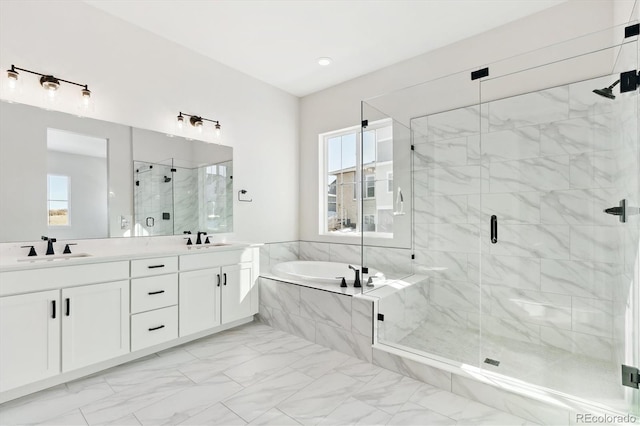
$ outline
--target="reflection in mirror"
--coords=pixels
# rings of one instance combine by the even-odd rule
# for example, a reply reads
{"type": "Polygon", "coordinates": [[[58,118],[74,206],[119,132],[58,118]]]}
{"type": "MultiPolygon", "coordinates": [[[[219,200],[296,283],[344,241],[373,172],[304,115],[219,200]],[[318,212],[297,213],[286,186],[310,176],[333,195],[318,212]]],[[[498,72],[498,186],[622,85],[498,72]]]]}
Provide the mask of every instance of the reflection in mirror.
{"type": "MultiPolygon", "coordinates": [[[[206,173],[193,171],[206,166],[219,165],[216,173],[221,174],[219,166],[228,163],[226,181],[230,188],[232,148],[178,137],[172,137],[156,132],[21,104],[0,101],[0,222],[0,242],[38,241],[43,234],[63,240],[114,237],[129,237],[135,235],[172,235],[174,230],[179,233],[188,228],[210,232],[232,232],[232,200],[230,190],[223,197],[219,187],[215,191],[216,197],[194,199],[194,204],[185,208],[186,212],[176,210],[174,219],[173,199],[159,213],[170,212],[170,219],[156,218],[155,229],[136,232],[134,228],[135,170],[131,168],[134,161],[163,165],[170,170],[157,169],[159,175],[153,184],[169,187],[177,205],[186,205],[184,199],[206,173]],[[199,217],[196,223],[187,216],[193,212],[199,217]],[[170,171],[171,166],[185,172],[179,175],[170,171]],[[162,225],[167,227],[161,233],[158,228],[162,225]],[[171,181],[162,183],[166,175],[171,181]],[[190,172],[195,175],[188,180],[190,172]]],[[[135,210],[142,213],[138,205],[135,210]]]]}
{"type": "Polygon", "coordinates": [[[180,235],[186,232],[228,233],[233,231],[232,148],[220,145],[170,136],[149,130],[133,129],[134,236],[180,235]]]}
{"type": "Polygon", "coordinates": [[[210,233],[220,233],[231,232],[233,228],[232,161],[222,163],[191,168],[175,166],[172,158],[169,164],[151,163],[140,161],[134,161],[134,199],[135,217],[134,236],[178,235],[188,231],[195,233],[199,231],[210,233]]]}
{"type": "Polygon", "coordinates": [[[49,128],[47,132],[47,217],[41,220],[47,220],[48,236],[60,239],[93,238],[105,238],[109,237],[108,222],[108,184],[107,161],[107,140],[100,138],[49,128]]]}

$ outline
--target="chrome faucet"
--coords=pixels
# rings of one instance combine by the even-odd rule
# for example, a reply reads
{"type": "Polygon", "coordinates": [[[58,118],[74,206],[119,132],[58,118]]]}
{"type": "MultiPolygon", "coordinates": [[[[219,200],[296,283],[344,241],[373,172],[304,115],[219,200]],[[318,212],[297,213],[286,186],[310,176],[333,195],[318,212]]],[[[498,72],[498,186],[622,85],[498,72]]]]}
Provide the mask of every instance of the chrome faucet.
{"type": "Polygon", "coordinates": [[[355,274],[354,287],[359,288],[363,286],[361,286],[360,277],[360,270],[352,265],[349,265],[348,268],[354,270],[355,274]]]}
{"type": "Polygon", "coordinates": [[[42,236],[41,239],[48,242],[47,248],[46,255],[53,255],[55,254],[53,244],[54,243],[58,240],[57,239],[44,236],[42,236]]]}

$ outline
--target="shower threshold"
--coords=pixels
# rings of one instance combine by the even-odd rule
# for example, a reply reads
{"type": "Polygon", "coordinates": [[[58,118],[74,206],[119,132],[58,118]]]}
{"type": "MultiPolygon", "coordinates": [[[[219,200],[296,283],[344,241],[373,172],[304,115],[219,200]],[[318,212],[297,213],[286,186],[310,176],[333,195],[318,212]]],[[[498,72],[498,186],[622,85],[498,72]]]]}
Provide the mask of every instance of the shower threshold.
{"type": "Polygon", "coordinates": [[[438,358],[447,360],[453,363],[476,367],[488,372],[497,373],[530,384],[542,387],[613,409],[617,411],[626,412],[625,389],[620,383],[619,372],[620,366],[612,362],[577,354],[554,347],[526,342],[485,333],[481,337],[478,331],[454,326],[425,322],[396,343],[386,342],[380,337],[381,344],[400,348],[409,352],[425,356],[434,355],[438,358]],[[482,362],[486,359],[499,360],[498,366],[482,362]]]}

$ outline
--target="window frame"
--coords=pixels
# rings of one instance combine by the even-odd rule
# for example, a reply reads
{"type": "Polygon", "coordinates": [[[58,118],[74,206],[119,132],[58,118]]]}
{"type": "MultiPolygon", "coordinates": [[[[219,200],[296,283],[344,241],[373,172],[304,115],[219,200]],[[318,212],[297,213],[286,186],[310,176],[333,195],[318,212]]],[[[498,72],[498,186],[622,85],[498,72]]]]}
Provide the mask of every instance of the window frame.
{"type": "MultiPolygon", "coordinates": [[[[342,237],[352,238],[357,237],[362,238],[363,207],[361,202],[357,202],[357,218],[355,231],[342,233],[328,230],[328,208],[329,204],[327,194],[329,172],[328,167],[328,141],[333,138],[355,134],[356,140],[355,179],[353,184],[354,188],[353,192],[355,196],[352,200],[370,200],[376,198],[375,184],[376,186],[375,174],[365,175],[365,180],[362,179],[363,166],[362,162],[363,132],[374,131],[381,128],[393,126],[393,121],[389,119],[384,119],[374,122],[370,122],[366,129],[358,125],[319,134],[318,138],[319,158],[318,164],[319,178],[319,207],[318,232],[320,236],[337,238],[342,237]],[[360,197],[362,191],[366,189],[366,180],[368,176],[372,176],[371,183],[374,193],[372,197],[360,197]]],[[[393,239],[393,233],[378,233],[365,231],[365,237],[370,238],[393,239]]],[[[377,165],[377,145],[380,141],[376,139],[374,144],[375,150],[375,161],[377,165]]],[[[336,204],[336,215],[338,213],[336,204]]]]}

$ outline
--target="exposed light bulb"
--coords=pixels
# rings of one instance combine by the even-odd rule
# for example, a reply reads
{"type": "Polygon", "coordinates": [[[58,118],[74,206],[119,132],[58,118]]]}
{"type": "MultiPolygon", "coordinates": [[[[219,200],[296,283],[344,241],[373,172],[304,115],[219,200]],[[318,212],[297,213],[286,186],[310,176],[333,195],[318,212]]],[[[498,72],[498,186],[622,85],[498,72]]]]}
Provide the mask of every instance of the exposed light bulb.
{"type": "Polygon", "coordinates": [[[91,92],[86,85],[81,91],[81,103],[80,107],[85,110],[89,110],[91,106],[92,103],[91,92]]]}
{"type": "Polygon", "coordinates": [[[221,127],[219,123],[217,122],[216,121],[215,128],[215,136],[216,138],[220,138],[221,134],[221,127]]]}
{"type": "Polygon", "coordinates": [[[177,117],[177,124],[176,124],[178,129],[182,130],[183,128],[184,122],[184,118],[182,114],[180,113],[177,117]]]}
{"type": "Polygon", "coordinates": [[[198,133],[202,133],[203,123],[203,121],[201,117],[197,116],[191,116],[190,118],[190,122],[192,126],[196,127],[198,133]]]}
{"type": "Polygon", "coordinates": [[[53,100],[60,85],[60,83],[58,79],[51,75],[49,75],[40,77],[40,82],[42,86],[46,91],[49,99],[53,100]]]}
{"type": "Polygon", "coordinates": [[[9,70],[7,70],[8,84],[8,88],[11,90],[15,90],[17,86],[19,75],[17,71],[16,72],[13,68],[9,70]]]}

